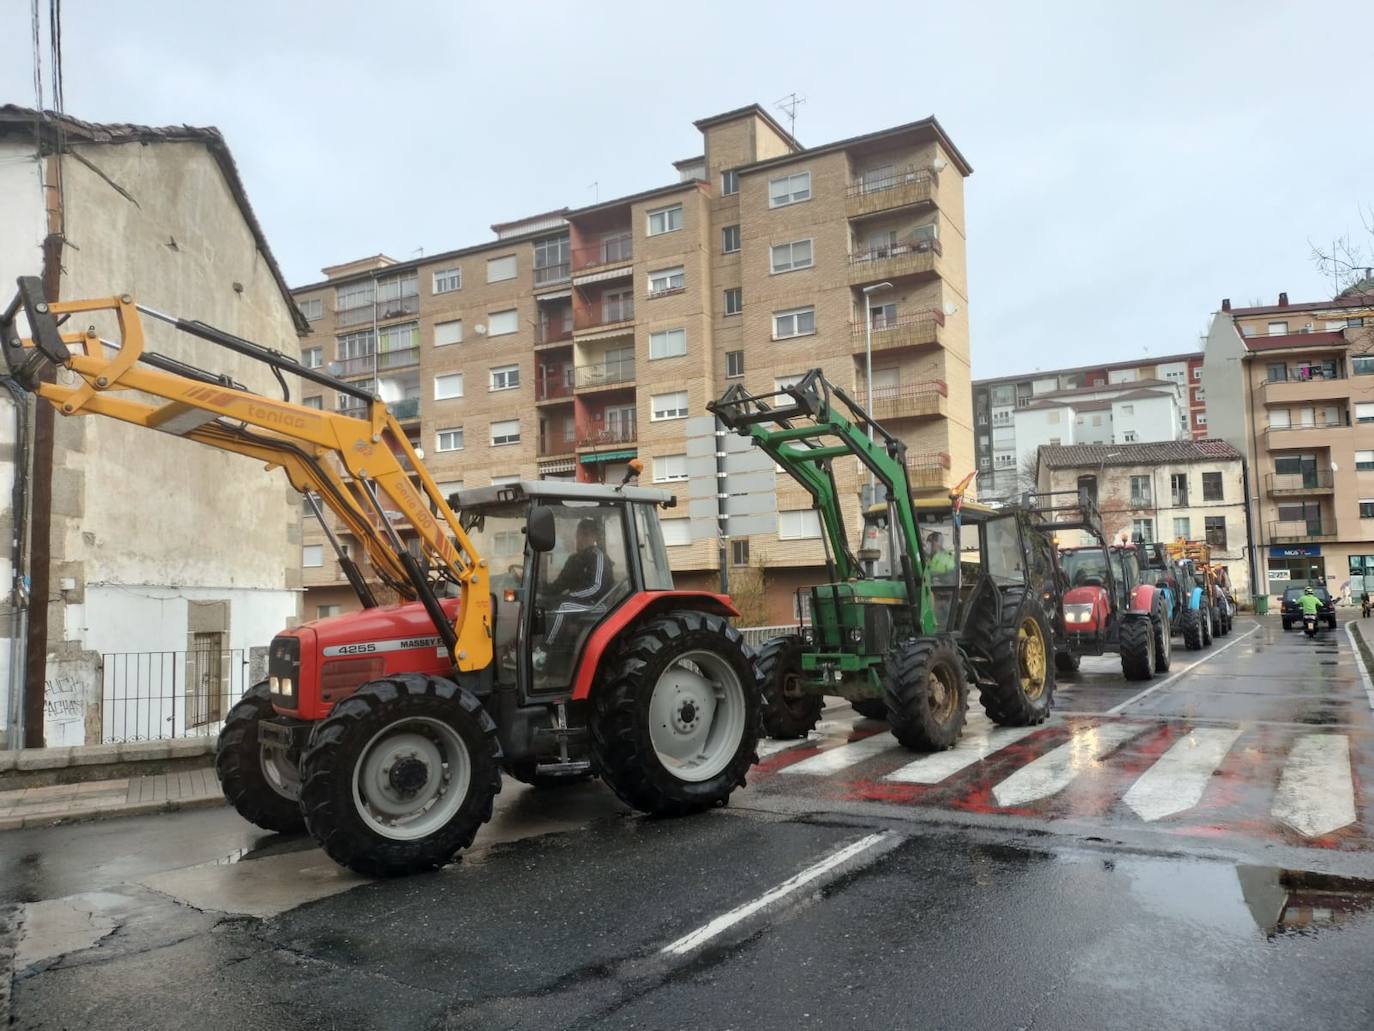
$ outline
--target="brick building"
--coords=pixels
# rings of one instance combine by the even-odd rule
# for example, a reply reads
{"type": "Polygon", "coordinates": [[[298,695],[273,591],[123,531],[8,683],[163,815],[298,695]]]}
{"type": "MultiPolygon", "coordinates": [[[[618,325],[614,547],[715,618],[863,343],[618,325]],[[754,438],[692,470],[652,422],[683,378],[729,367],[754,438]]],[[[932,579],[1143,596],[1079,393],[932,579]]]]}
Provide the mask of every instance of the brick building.
{"type": "MultiPolygon", "coordinates": [[[[675,163],[677,181],[634,195],[496,224],[492,241],[404,263],[378,256],[324,269],[326,279],[294,291],[314,330],[306,356],[348,378],[372,382],[423,450],[434,477],[451,488],[538,477],[618,482],[631,456],[645,462],[642,482],[673,489],[681,502],[717,492],[714,483],[688,480],[686,423],[734,381],[764,392],[817,365],[865,401],[866,316],[872,319],[875,415],[907,442],[916,485],[933,491],[947,487],[973,465],[963,180],[972,170],[934,118],[806,149],[756,105],[697,121],[704,153],[675,163]]],[[[738,584],[755,583],[754,619],[790,621],[794,588],[814,581],[823,563],[819,526],[805,492],[780,479],[777,532],[728,542],[738,584]]],[[[685,504],[662,515],[679,585],[717,585],[719,539],[693,539],[685,504]]],[[[344,611],[355,605],[320,529],[305,537],[307,617],[344,611]]],[[[848,467],[837,472],[857,515],[859,477],[848,467]]],[[[322,391],[311,403],[340,408],[349,400],[322,391]]]]}

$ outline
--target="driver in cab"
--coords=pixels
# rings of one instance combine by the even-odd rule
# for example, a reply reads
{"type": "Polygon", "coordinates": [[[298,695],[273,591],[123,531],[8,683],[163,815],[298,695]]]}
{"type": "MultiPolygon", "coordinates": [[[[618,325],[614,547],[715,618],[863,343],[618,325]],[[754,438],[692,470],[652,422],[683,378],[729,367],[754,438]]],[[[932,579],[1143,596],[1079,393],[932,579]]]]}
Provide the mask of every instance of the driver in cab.
{"type": "Polygon", "coordinates": [[[956,556],[945,547],[943,533],[933,530],[926,539],[927,567],[934,582],[941,583],[952,583],[956,572],[956,556]]]}

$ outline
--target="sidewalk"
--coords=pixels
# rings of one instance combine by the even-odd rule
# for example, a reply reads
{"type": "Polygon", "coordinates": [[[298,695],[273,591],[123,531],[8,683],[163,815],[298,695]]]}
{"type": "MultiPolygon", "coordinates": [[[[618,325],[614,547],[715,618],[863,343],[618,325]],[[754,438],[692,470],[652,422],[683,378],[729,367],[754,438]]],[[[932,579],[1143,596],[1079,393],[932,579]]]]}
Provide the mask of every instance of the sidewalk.
{"type": "Polygon", "coordinates": [[[224,799],[212,768],[202,768],[187,771],[42,787],[33,787],[0,792],[0,831],[49,825],[73,820],[144,814],[190,808],[204,808],[223,804],[224,799]]]}

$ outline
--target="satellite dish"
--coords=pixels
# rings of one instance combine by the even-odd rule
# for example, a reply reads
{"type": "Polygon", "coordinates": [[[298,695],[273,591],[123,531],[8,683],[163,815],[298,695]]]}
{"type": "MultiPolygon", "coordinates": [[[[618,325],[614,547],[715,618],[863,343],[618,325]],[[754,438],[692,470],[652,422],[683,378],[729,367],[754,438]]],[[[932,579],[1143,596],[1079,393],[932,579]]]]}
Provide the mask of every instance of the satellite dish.
{"type": "Polygon", "coordinates": [[[475,331],[479,336],[483,336],[487,333],[487,328],[485,324],[478,323],[475,327],[475,331]]]}
{"type": "Polygon", "coordinates": [[[936,157],[932,163],[932,170],[937,173],[944,171],[948,167],[948,163],[941,157],[936,157]]]}
{"type": "Polygon", "coordinates": [[[943,313],[946,317],[951,317],[958,313],[959,309],[957,304],[947,302],[944,304],[942,309],[943,313]]]}
{"type": "Polygon", "coordinates": [[[329,375],[337,377],[341,374],[342,366],[340,362],[336,361],[332,361],[326,364],[326,370],[329,375]]]}

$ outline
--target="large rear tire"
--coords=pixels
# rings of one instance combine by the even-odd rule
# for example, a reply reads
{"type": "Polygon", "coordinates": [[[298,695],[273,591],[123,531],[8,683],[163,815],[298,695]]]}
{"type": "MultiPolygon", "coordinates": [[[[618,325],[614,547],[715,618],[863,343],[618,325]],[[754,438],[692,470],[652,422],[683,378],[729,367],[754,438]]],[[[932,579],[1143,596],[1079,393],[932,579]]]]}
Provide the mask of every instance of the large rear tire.
{"type": "Polygon", "coordinates": [[[1123,673],[1126,679],[1137,681],[1148,680],[1153,677],[1155,660],[1154,647],[1153,621],[1147,618],[1139,617],[1124,620],[1121,626],[1119,644],[1123,673]]]}
{"type": "Polygon", "coordinates": [[[920,637],[893,645],[885,657],[884,680],[889,723],[894,736],[909,749],[925,752],[941,751],[953,747],[962,732],[967,707],[968,685],[963,657],[949,639],[940,637],[920,637]]]}
{"type": "Polygon", "coordinates": [[[762,724],[763,700],[758,671],[740,635],[722,616],[684,609],[657,616],[631,630],[626,642],[593,689],[590,725],[593,765],[615,794],[635,809],[654,815],[678,816],[725,804],[733,790],[744,785],[748,768],[757,761],[756,747],[762,724]]]}
{"type": "Polygon", "coordinates": [[[879,698],[866,698],[851,701],[850,705],[858,714],[868,719],[887,720],[888,716],[887,705],[885,699],[879,698]]]}
{"type": "Polygon", "coordinates": [[[974,637],[990,658],[991,681],[979,683],[980,701],[989,718],[1003,726],[1027,726],[1042,723],[1051,712],[1055,685],[1054,670],[1050,656],[1054,653],[1051,633],[1036,593],[1013,588],[1004,594],[1000,627],[988,607],[984,609],[974,637]]]}
{"type": "Polygon", "coordinates": [[[1155,672],[1166,672],[1170,669],[1172,637],[1167,612],[1163,601],[1156,601],[1151,620],[1154,642],[1155,672]]]}
{"type": "Polygon", "coordinates": [[[801,657],[804,641],[797,635],[785,635],[766,640],[756,658],[764,699],[762,719],[764,733],[770,738],[786,740],[806,737],[819,721],[825,701],[820,693],[807,690],[802,683],[801,657]]]}
{"type": "Polygon", "coordinates": [[[369,876],[397,876],[442,867],[472,841],[481,825],[490,819],[501,781],[496,727],[475,697],[447,679],[417,674],[404,674],[364,684],[317,726],[302,759],[302,805],[309,830],[329,856],[342,865],[369,876]]]}
{"type": "MultiPolygon", "coordinates": [[[[1184,610],[1180,623],[1184,645],[1189,650],[1199,650],[1203,647],[1202,630],[1202,614],[1200,609],[1190,607],[1184,610]]],[[[1284,629],[1288,629],[1286,621],[1284,629]]]]}
{"type": "Polygon", "coordinates": [[[219,737],[215,758],[215,771],[226,799],[243,818],[265,830],[289,834],[299,833],[306,828],[299,801],[300,786],[299,771],[278,748],[265,749],[258,733],[259,720],[273,716],[268,684],[264,682],[254,686],[229,711],[219,737]]]}

